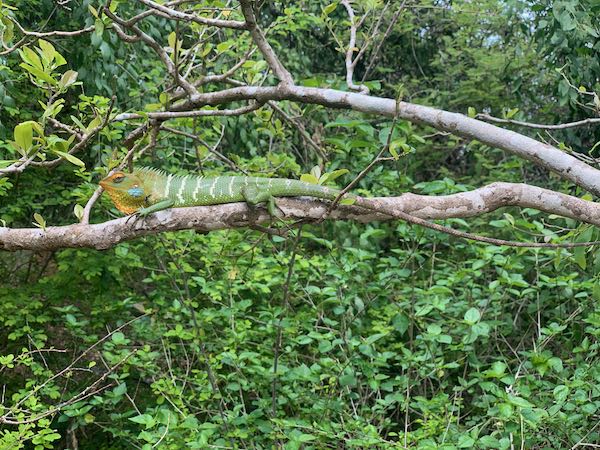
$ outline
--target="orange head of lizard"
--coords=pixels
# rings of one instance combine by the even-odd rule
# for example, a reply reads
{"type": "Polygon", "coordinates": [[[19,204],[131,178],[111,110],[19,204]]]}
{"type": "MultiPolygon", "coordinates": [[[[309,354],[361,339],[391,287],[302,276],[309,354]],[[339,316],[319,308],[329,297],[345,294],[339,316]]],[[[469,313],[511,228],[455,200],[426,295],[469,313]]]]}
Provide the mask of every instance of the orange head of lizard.
{"type": "Polygon", "coordinates": [[[132,214],[144,206],[146,200],[147,194],[144,190],[144,186],[142,180],[134,173],[127,173],[118,171],[100,181],[100,185],[106,190],[118,210],[126,214],[132,214]]]}

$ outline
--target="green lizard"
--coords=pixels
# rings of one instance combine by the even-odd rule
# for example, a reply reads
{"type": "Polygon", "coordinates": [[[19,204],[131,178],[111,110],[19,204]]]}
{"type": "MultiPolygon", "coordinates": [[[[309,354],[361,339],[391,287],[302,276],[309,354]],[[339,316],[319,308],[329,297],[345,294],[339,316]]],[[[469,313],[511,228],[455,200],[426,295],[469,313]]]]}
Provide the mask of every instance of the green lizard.
{"type": "Polygon", "coordinates": [[[118,210],[126,214],[135,214],[144,217],[151,213],[173,207],[212,205],[244,201],[251,205],[266,202],[270,213],[276,215],[274,197],[305,196],[334,200],[341,191],[332,188],[291,179],[238,176],[221,176],[209,178],[193,175],[180,176],[169,174],[153,168],[141,167],[130,173],[119,171],[103,179],[100,184],[108,193],[118,210]]]}
{"type": "MultiPolygon", "coordinates": [[[[237,176],[222,176],[210,178],[190,175],[180,176],[169,174],[153,168],[141,167],[130,173],[119,171],[103,179],[100,184],[108,193],[118,210],[126,214],[136,214],[142,218],[151,213],[173,207],[212,205],[244,201],[251,205],[266,202],[271,215],[277,216],[274,197],[307,196],[331,200],[335,200],[340,194],[339,190],[323,186],[290,179],[237,176]]],[[[344,194],[343,199],[351,199],[357,206],[458,237],[498,245],[521,247],[569,248],[581,246],[599,245],[600,241],[573,243],[517,242],[476,235],[433,223],[400,210],[383,204],[373,204],[366,199],[350,194],[344,194]]]]}

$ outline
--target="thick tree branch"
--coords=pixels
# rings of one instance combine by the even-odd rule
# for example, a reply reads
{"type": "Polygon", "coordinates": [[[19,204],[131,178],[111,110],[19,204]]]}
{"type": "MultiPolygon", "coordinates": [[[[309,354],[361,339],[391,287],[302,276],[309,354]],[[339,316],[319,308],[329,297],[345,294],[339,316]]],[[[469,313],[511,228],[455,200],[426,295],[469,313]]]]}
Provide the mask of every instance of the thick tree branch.
{"type": "Polygon", "coordinates": [[[404,102],[400,102],[396,109],[396,100],[330,89],[283,85],[272,87],[245,86],[192,96],[189,100],[173,105],[173,110],[182,111],[205,105],[217,105],[234,101],[253,99],[262,102],[288,100],[311,104],[319,104],[327,107],[349,109],[362,112],[393,117],[398,113],[398,118],[430,126],[440,130],[472,140],[476,140],[491,147],[502,149],[547,169],[595,194],[600,196],[600,171],[554,147],[518,133],[478,120],[470,118],[462,114],[449,112],[430,107],[404,102]]]}
{"type": "MultiPolygon", "coordinates": [[[[36,228],[14,229],[0,227],[0,249],[12,251],[24,249],[38,251],[65,248],[87,248],[106,249],[124,241],[160,232],[190,229],[206,232],[215,230],[250,226],[271,221],[273,217],[261,210],[249,210],[244,202],[221,205],[170,209],[151,215],[145,220],[135,222],[122,218],[92,225],[80,224],[47,228],[43,230],[36,228]]],[[[395,214],[403,214],[426,220],[473,217],[507,206],[530,208],[600,226],[600,204],[526,184],[495,183],[469,192],[441,196],[426,196],[407,193],[397,197],[362,199],[372,207],[388,211],[395,214]]],[[[328,210],[328,203],[304,198],[281,198],[276,201],[286,219],[320,220],[328,210]]],[[[391,217],[356,206],[340,205],[328,215],[329,219],[367,222],[375,220],[387,220],[391,217]]]]}

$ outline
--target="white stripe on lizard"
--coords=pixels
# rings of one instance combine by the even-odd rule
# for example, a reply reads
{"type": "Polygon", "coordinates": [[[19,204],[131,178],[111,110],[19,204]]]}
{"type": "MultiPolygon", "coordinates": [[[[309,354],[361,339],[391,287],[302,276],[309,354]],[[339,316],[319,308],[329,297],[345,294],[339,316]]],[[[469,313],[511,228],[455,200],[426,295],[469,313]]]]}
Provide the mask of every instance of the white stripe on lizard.
{"type": "Polygon", "coordinates": [[[192,196],[194,201],[197,201],[197,196],[200,188],[200,184],[203,177],[201,176],[197,178],[197,180],[195,189],[193,192],[192,196]]]}
{"type": "Polygon", "coordinates": [[[164,198],[168,198],[169,196],[170,187],[173,176],[172,174],[169,174],[167,178],[166,186],[165,187],[164,198]]]}
{"type": "Polygon", "coordinates": [[[215,191],[216,185],[218,181],[219,177],[216,177],[213,182],[210,188],[209,192],[210,196],[214,198],[215,196],[215,191]]]}
{"type": "Polygon", "coordinates": [[[188,174],[181,179],[181,184],[179,190],[177,194],[177,197],[180,203],[183,204],[185,203],[185,198],[184,200],[183,194],[188,176],[188,174]]]}

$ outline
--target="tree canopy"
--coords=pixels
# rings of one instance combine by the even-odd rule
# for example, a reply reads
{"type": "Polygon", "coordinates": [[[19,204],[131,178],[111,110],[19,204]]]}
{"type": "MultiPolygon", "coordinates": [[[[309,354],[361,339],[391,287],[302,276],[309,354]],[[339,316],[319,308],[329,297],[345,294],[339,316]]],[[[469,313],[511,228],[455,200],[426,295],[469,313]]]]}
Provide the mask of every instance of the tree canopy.
{"type": "Polygon", "coordinates": [[[600,443],[600,289],[599,270],[600,180],[600,34],[598,1],[361,1],[93,0],[0,1],[0,226],[0,448],[100,448],[400,448],[437,449],[585,448],[600,443]],[[307,198],[277,199],[281,218],[242,203],[170,209],[137,221],[121,216],[97,183],[112,170],[152,166],[174,174],[234,174],[290,178],[344,189],[362,196],[360,201],[339,204],[307,198]]]}

